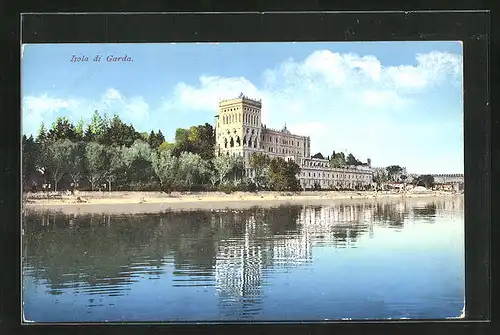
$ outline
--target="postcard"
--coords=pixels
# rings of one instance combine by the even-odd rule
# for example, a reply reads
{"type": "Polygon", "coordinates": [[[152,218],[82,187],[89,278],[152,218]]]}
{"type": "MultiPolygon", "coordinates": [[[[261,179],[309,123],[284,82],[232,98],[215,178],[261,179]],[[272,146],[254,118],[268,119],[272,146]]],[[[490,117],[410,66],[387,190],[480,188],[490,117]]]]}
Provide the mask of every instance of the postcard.
{"type": "Polygon", "coordinates": [[[397,319],[446,319],[463,317],[465,297],[463,109],[462,45],[459,41],[407,42],[338,42],[59,44],[23,44],[22,49],[22,299],[24,323],[104,322],[392,320],[397,319]]]}

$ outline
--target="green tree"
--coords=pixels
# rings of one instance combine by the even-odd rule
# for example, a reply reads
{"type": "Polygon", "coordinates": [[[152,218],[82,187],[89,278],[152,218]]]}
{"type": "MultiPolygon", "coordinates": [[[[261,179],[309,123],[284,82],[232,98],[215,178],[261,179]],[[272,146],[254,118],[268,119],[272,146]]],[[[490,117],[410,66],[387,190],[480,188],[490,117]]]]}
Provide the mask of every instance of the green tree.
{"type": "Polygon", "coordinates": [[[114,115],[112,119],[111,119],[104,135],[104,144],[109,146],[113,145],[121,147],[122,146],[130,147],[136,140],[140,139],[140,134],[136,132],[136,131],[132,125],[125,124],[117,115],[114,115]]]}
{"type": "Polygon", "coordinates": [[[85,142],[80,142],[74,143],[72,142],[69,146],[70,154],[70,158],[68,162],[68,173],[72,180],[73,185],[73,189],[77,189],[80,181],[85,174],[85,142]]]}
{"type": "Polygon", "coordinates": [[[403,169],[398,165],[393,165],[386,167],[387,176],[390,181],[397,181],[397,180],[399,176],[403,171],[403,169]]]}
{"type": "Polygon", "coordinates": [[[164,192],[170,193],[173,189],[178,177],[179,173],[179,158],[176,157],[169,151],[162,150],[157,153],[153,153],[152,158],[152,167],[160,182],[161,188],[164,192]]]}
{"type": "Polygon", "coordinates": [[[352,153],[349,153],[346,159],[346,164],[349,166],[358,166],[362,164],[352,153]]]}
{"type": "Polygon", "coordinates": [[[187,142],[189,139],[189,132],[187,129],[181,128],[177,128],[175,134],[175,141],[178,143],[183,142],[187,142]]]}
{"type": "Polygon", "coordinates": [[[388,177],[386,171],[379,171],[373,175],[373,181],[376,185],[377,189],[380,189],[382,185],[386,183],[388,181],[388,177]]]}
{"type": "Polygon", "coordinates": [[[188,139],[193,152],[201,156],[203,159],[210,160],[214,158],[215,138],[214,129],[211,124],[205,123],[204,125],[200,125],[191,127],[188,133],[188,139]]]}
{"type": "Polygon", "coordinates": [[[185,182],[185,184],[190,190],[194,184],[205,184],[209,176],[209,169],[208,162],[199,156],[199,155],[187,152],[183,152],[179,158],[179,179],[185,182]]]}
{"type": "Polygon", "coordinates": [[[238,177],[242,175],[243,169],[243,162],[242,157],[238,156],[221,155],[215,158],[213,162],[214,166],[215,172],[218,178],[219,185],[223,185],[226,181],[227,182],[231,180],[236,181],[238,177]]]}
{"type": "Polygon", "coordinates": [[[35,141],[32,135],[29,137],[23,134],[22,141],[22,171],[23,185],[27,185],[28,181],[31,180],[32,176],[35,172],[37,168],[38,159],[39,155],[37,143],[35,141]]]}
{"type": "Polygon", "coordinates": [[[125,164],[124,165],[123,150],[119,147],[114,145],[106,147],[106,161],[107,165],[106,167],[106,171],[104,178],[108,185],[108,189],[111,193],[112,189],[112,184],[120,177],[124,170],[125,164]]]}
{"type": "Polygon", "coordinates": [[[435,183],[434,177],[431,175],[427,175],[422,175],[417,178],[416,177],[415,184],[417,186],[422,186],[428,189],[432,189],[434,187],[435,183]]]}
{"type": "Polygon", "coordinates": [[[321,159],[324,159],[324,156],[319,152],[314,155],[310,157],[312,158],[321,159]]]}
{"type": "Polygon", "coordinates": [[[106,173],[107,163],[107,151],[105,146],[99,143],[91,142],[86,145],[85,150],[85,156],[86,166],[85,173],[87,178],[91,185],[91,190],[95,190],[95,186],[102,180],[106,173]]]}
{"type": "Polygon", "coordinates": [[[47,135],[47,139],[52,141],[65,140],[65,139],[73,141],[76,140],[77,135],[76,134],[74,125],[69,121],[67,117],[58,117],[52,126],[47,135]]]}
{"type": "Polygon", "coordinates": [[[345,156],[343,152],[337,153],[334,151],[333,150],[330,160],[330,165],[332,168],[336,168],[343,167],[347,165],[347,162],[345,156]]]}
{"type": "Polygon", "coordinates": [[[176,128],[175,141],[175,145],[171,153],[177,157],[179,157],[182,152],[190,152],[195,153],[196,151],[193,147],[192,143],[189,139],[189,131],[188,129],[178,128],[177,130],[176,128]]]}
{"type": "Polygon", "coordinates": [[[88,125],[85,130],[84,132],[83,141],[87,143],[91,142],[95,142],[96,140],[96,136],[92,131],[92,126],[90,125],[88,125]]]}
{"type": "Polygon", "coordinates": [[[158,149],[165,140],[165,139],[161,131],[162,130],[158,130],[158,134],[153,131],[149,134],[148,141],[148,143],[152,149],[158,149]]]}
{"type": "Polygon", "coordinates": [[[158,150],[161,151],[172,151],[174,149],[175,145],[175,143],[171,143],[167,142],[164,141],[159,147],[158,150]]]}
{"type": "Polygon", "coordinates": [[[293,160],[287,161],[279,157],[271,159],[269,167],[269,174],[271,186],[272,189],[278,191],[295,191],[300,190],[300,183],[297,176],[300,171],[300,168],[293,160]]]}
{"type": "Polygon", "coordinates": [[[239,156],[230,156],[230,160],[232,167],[230,174],[231,178],[232,178],[234,183],[236,183],[242,180],[243,180],[244,174],[244,162],[243,157],[239,156]]]}
{"type": "Polygon", "coordinates": [[[269,187],[269,168],[270,160],[269,156],[263,153],[255,153],[249,156],[249,164],[255,174],[254,181],[257,189],[265,189],[269,187]]]}
{"type": "Polygon", "coordinates": [[[82,141],[84,136],[84,123],[83,119],[80,119],[77,124],[74,130],[76,136],[76,140],[78,141],[82,141]]]}
{"type": "Polygon", "coordinates": [[[47,151],[46,160],[46,164],[50,171],[52,178],[54,182],[54,191],[57,191],[57,186],[64,174],[68,172],[70,160],[71,160],[72,148],[73,143],[69,140],[65,139],[66,140],[59,140],[52,142],[48,143],[46,147],[47,151]]]}
{"type": "Polygon", "coordinates": [[[127,177],[130,182],[135,182],[136,184],[150,182],[155,175],[155,174],[151,165],[152,156],[152,152],[148,144],[141,140],[136,140],[133,145],[129,148],[122,149],[123,151],[123,159],[125,171],[127,177]]]}
{"type": "Polygon", "coordinates": [[[144,142],[148,143],[149,138],[149,134],[146,132],[140,132],[142,133],[138,133],[140,134],[140,138],[139,139],[144,142]]]}
{"type": "Polygon", "coordinates": [[[36,140],[37,142],[42,143],[46,141],[47,137],[47,130],[45,126],[44,122],[42,122],[39,128],[38,133],[36,140]]]}
{"type": "Polygon", "coordinates": [[[94,140],[102,144],[104,141],[104,136],[106,132],[107,128],[109,124],[109,121],[105,113],[103,117],[101,117],[101,116],[97,110],[95,110],[92,116],[89,126],[88,130],[89,130],[91,135],[87,136],[90,137],[94,140]]]}

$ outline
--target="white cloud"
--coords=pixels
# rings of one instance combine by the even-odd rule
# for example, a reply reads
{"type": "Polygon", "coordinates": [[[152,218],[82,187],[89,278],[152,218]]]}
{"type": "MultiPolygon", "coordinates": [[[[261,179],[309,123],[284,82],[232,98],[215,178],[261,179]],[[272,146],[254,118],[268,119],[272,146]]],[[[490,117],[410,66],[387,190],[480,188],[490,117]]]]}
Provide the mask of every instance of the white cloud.
{"type": "MultiPolygon", "coordinates": [[[[226,99],[238,96],[242,92],[251,97],[264,99],[265,93],[257,89],[255,85],[248,80],[242,77],[236,77],[226,78],[215,76],[200,76],[198,86],[192,86],[182,82],[178,83],[174,89],[173,100],[168,100],[163,103],[162,109],[169,110],[174,110],[182,112],[197,111],[208,111],[214,113],[220,100],[226,99]]],[[[266,120],[264,114],[262,119],[266,120]]]]}
{"type": "Polygon", "coordinates": [[[28,96],[23,99],[22,108],[22,126],[28,133],[35,134],[42,122],[45,122],[46,126],[50,126],[50,122],[55,119],[55,115],[62,111],[63,112],[77,109],[81,106],[81,102],[77,99],[63,99],[50,97],[45,94],[40,96],[28,96]]]}
{"type": "Polygon", "coordinates": [[[410,103],[409,99],[402,98],[396,91],[386,90],[368,90],[361,92],[361,102],[368,107],[383,107],[391,105],[394,107],[401,107],[405,105],[410,103]]]}
{"type": "Polygon", "coordinates": [[[453,83],[460,83],[460,79],[462,71],[462,62],[459,55],[442,52],[435,51],[427,54],[420,54],[416,56],[417,66],[409,66],[387,67],[386,72],[387,78],[395,87],[399,88],[422,89],[428,86],[439,84],[446,78],[451,78],[453,83]]]}
{"type": "Polygon", "coordinates": [[[26,96],[22,102],[22,121],[23,133],[36,135],[41,123],[44,122],[46,127],[50,127],[51,123],[55,121],[58,116],[66,116],[74,122],[82,119],[88,123],[94,111],[98,110],[101,114],[105,113],[109,116],[117,113],[123,121],[132,123],[139,129],[147,124],[150,113],[150,108],[148,103],[141,97],[135,97],[129,98],[125,97],[116,89],[110,88],[97,100],[80,99],[72,98],[67,99],[55,98],[45,94],[37,96],[26,96]]]}
{"type": "Polygon", "coordinates": [[[103,95],[100,101],[96,105],[97,110],[101,111],[108,114],[118,114],[122,120],[133,123],[134,125],[139,124],[143,124],[148,121],[150,113],[150,108],[148,103],[141,97],[133,97],[129,98],[123,97],[119,91],[113,88],[109,88],[103,95]]]}
{"type": "Polygon", "coordinates": [[[246,94],[256,96],[259,94],[257,88],[249,81],[243,77],[225,78],[214,76],[201,76],[199,79],[199,83],[198,87],[194,87],[181,82],[174,87],[174,94],[176,98],[176,102],[191,110],[213,110],[220,100],[235,96],[242,92],[246,92],[246,94]]]}
{"type": "MultiPolygon", "coordinates": [[[[433,147],[439,139],[439,131],[431,127],[417,127],[414,123],[400,120],[402,116],[413,116],[421,107],[427,93],[433,90],[444,81],[461,83],[461,56],[440,51],[417,55],[415,59],[415,65],[385,66],[375,57],[370,55],[341,54],[326,50],[319,50],[311,54],[302,61],[287,59],[275,67],[262,72],[262,86],[240,77],[227,78],[201,76],[198,84],[179,83],[168,103],[171,109],[181,108],[185,111],[208,111],[215,114],[219,99],[235,97],[241,92],[252,97],[263,98],[263,121],[271,128],[281,129],[286,122],[291,132],[311,136],[311,151],[329,155],[332,150],[353,152],[360,159],[372,158],[373,162],[383,165],[396,164],[407,164],[424,168],[421,157],[428,155],[428,146],[433,147]],[[428,144],[418,149],[409,149],[418,146],[417,139],[428,144]]],[[[448,169],[446,158],[435,158],[443,160],[442,169],[448,169]]],[[[422,120],[422,125],[433,120],[422,120]]]]}
{"type": "Polygon", "coordinates": [[[119,91],[113,88],[109,88],[106,92],[103,97],[106,100],[121,100],[121,95],[119,91]]]}
{"type": "MultiPolygon", "coordinates": [[[[328,50],[321,50],[313,53],[305,59],[304,63],[290,63],[286,65],[290,68],[296,68],[295,74],[307,77],[317,75],[325,81],[326,83],[335,87],[340,87],[352,84],[369,79],[375,82],[379,81],[382,69],[380,61],[373,56],[365,56],[361,57],[355,54],[341,54],[332,52],[328,50]]],[[[286,77],[291,73],[285,73],[286,77]]]]}
{"type": "Polygon", "coordinates": [[[316,137],[317,136],[324,136],[328,134],[328,128],[326,124],[321,122],[311,122],[298,123],[286,124],[289,131],[293,133],[298,135],[305,136],[309,136],[314,133],[316,137]]]}

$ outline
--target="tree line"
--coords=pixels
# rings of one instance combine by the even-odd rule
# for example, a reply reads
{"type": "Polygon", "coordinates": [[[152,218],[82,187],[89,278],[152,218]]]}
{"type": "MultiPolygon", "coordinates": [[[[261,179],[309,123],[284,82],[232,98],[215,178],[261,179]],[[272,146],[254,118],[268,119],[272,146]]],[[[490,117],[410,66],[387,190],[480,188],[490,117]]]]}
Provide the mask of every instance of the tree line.
{"type": "Polygon", "coordinates": [[[245,176],[243,157],[224,155],[215,157],[215,136],[213,126],[207,123],[185,129],[181,128],[176,130],[174,143],[167,142],[160,130],[147,133],[140,133],[130,124],[126,124],[116,115],[110,118],[95,111],[88,126],[82,120],[74,124],[64,117],[60,117],[48,129],[42,122],[36,137],[23,135],[22,144],[22,161],[23,189],[34,191],[45,189],[56,191],[61,190],[95,190],[99,189],[129,191],[159,191],[220,190],[225,192],[263,190],[300,190],[300,184],[296,177],[299,170],[298,165],[279,158],[257,159],[259,171],[266,171],[270,175],[255,182],[245,176]]]}
{"type": "Polygon", "coordinates": [[[351,153],[346,154],[342,152],[338,152],[333,151],[331,156],[325,156],[320,152],[317,153],[311,156],[311,158],[325,159],[329,161],[330,167],[335,168],[339,168],[351,166],[368,166],[369,164],[360,161],[351,153]]]}
{"type": "MultiPolygon", "coordinates": [[[[402,167],[398,165],[392,165],[385,168],[385,169],[374,174],[374,182],[378,188],[382,185],[389,182],[407,182],[408,176],[403,173],[404,171],[402,167]]],[[[425,174],[412,178],[414,179],[410,181],[413,186],[422,186],[428,189],[432,189],[435,185],[435,181],[432,175],[425,174]]]]}

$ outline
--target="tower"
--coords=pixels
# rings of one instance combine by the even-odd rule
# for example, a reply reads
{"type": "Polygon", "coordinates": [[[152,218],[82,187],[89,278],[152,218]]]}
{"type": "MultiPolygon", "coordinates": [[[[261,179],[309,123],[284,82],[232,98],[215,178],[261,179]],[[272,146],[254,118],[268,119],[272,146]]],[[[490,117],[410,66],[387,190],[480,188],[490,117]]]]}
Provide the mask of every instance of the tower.
{"type": "Polygon", "coordinates": [[[222,100],[219,104],[219,109],[216,124],[216,155],[227,155],[242,156],[246,164],[250,153],[262,151],[261,136],[262,131],[261,126],[261,109],[262,105],[261,101],[248,98],[242,94],[238,98],[226,100],[222,100]]]}

